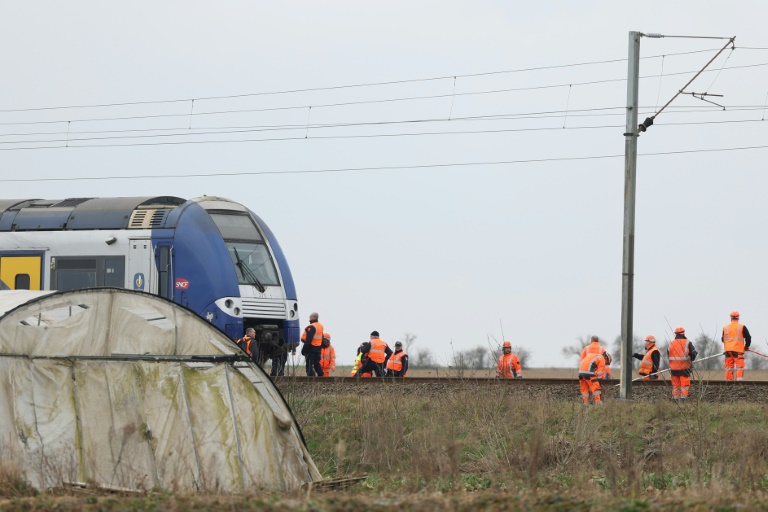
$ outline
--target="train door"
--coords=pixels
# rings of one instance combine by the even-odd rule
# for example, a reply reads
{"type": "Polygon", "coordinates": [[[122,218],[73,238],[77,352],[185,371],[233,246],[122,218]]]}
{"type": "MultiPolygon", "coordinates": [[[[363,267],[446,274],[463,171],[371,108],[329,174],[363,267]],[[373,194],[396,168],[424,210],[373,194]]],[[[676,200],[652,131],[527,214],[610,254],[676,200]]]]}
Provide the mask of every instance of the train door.
{"type": "Polygon", "coordinates": [[[131,282],[130,289],[157,294],[157,285],[152,264],[153,252],[150,239],[130,239],[129,244],[128,267],[128,274],[131,278],[131,282]]]}
{"type": "Polygon", "coordinates": [[[0,278],[10,289],[25,290],[40,290],[42,281],[42,255],[4,255],[0,257],[0,278]]]}

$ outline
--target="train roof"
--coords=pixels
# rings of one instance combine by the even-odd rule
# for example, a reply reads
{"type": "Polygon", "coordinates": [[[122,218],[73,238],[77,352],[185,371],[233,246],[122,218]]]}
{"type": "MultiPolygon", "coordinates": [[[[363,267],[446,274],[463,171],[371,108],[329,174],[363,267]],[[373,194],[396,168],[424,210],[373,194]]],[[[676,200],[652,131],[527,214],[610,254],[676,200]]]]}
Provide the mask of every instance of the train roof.
{"type": "Polygon", "coordinates": [[[170,211],[187,202],[187,199],[171,196],[140,197],[94,198],[71,198],[60,200],[28,199],[0,199],[0,232],[9,231],[87,230],[96,229],[144,229],[165,227],[164,222],[170,211]]]}

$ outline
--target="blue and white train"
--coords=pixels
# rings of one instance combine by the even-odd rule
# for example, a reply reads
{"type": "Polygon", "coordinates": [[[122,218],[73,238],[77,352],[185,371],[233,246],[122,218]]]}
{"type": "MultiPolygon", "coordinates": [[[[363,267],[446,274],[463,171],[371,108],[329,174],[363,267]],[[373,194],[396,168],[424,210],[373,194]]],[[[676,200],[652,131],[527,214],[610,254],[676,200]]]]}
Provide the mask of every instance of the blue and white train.
{"type": "Polygon", "coordinates": [[[248,327],[254,327],[259,345],[287,346],[299,344],[299,321],[297,297],[289,266],[277,240],[265,223],[245,206],[224,198],[206,196],[189,200],[168,196],[155,197],[77,198],[61,200],[20,200],[0,199],[0,279],[10,289],[63,290],[106,286],[132,289],[159,295],[190,309],[223,331],[233,340],[240,338],[248,327]]]}

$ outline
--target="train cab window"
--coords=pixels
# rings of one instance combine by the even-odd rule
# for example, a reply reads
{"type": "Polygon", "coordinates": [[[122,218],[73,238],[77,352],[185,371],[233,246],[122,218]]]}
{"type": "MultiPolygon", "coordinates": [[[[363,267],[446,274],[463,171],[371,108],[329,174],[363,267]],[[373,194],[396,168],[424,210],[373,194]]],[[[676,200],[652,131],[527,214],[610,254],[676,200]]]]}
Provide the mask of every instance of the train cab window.
{"type": "Polygon", "coordinates": [[[239,284],[244,285],[252,285],[261,290],[263,286],[275,286],[280,285],[276,268],[270,254],[269,249],[261,233],[249,215],[237,214],[209,213],[222,235],[235,268],[239,284]]]}
{"type": "Polygon", "coordinates": [[[31,283],[31,279],[29,274],[16,274],[14,285],[16,290],[29,290],[31,283]]]}
{"type": "Polygon", "coordinates": [[[259,244],[240,242],[225,242],[231,258],[234,264],[239,284],[255,284],[254,280],[264,286],[273,285],[279,285],[277,273],[267,248],[266,244],[259,244]]]}

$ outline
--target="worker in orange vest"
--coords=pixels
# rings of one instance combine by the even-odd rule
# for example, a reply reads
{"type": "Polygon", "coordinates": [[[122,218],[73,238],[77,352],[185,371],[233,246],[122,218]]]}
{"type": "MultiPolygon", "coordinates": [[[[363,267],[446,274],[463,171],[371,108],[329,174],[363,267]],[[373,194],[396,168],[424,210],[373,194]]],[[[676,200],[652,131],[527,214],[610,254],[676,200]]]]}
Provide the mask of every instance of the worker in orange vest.
{"type": "Polygon", "coordinates": [[[732,311],[730,315],[731,322],[723,328],[723,332],[721,340],[723,342],[725,355],[725,379],[728,381],[742,381],[744,376],[745,361],[744,360],[744,352],[749,349],[751,342],[751,336],[745,325],[739,323],[740,315],[738,311],[732,311]]]}
{"type": "Polygon", "coordinates": [[[239,347],[255,362],[258,356],[258,350],[257,345],[255,341],[255,328],[246,328],[246,334],[236,342],[239,347]]]}
{"type": "Polygon", "coordinates": [[[579,378],[581,397],[584,404],[590,403],[590,393],[594,404],[602,404],[602,382],[605,366],[612,357],[606,352],[602,354],[598,353],[591,353],[587,354],[580,364],[579,371],[579,378]]]}
{"type": "Polygon", "coordinates": [[[403,351],[401,340],[395,343],[395,350],[386,362],[386,377],[405,377],[408,369],[408,354],[403,351]]]}
{"type": "Polygon", "coordinates": [[[382,377],[388,360],[392,354],[392,350],[385,341],[380,339],[378,331],[371,331],[370,341],[363,344],[361,348],[361,352],[364,360],[367,355],[367,361],[364,361],[362,366],[358,371],[358,377],[361,373],[372,372],[378,377],[382,377]]]}
{"type": "Polygon", "coordinates": [[[316,312],[310,314],[309,320],[310,324],[305,329],[301,336],[301,340],[303,344],[302,353],[305,357],[307,361],[307,376],[323,376],[323,370],[320,364],[320,353],[322,342],[324,327],[318,320],[319,316],[316,312]]]}
{"type": "Polygon", "coordinates": [[[659,376],[658,376],[660,361],[660,352],[656,345],[656,339],[652,334],[645,337],[645,342],[646,354],[633,353],[633,357],[641,360],[640,366],[638,372],[641,377],[642,375],[644,381],[658,380],[659,376]]]}
{"type": "Polygon", "coordinates": [[[520,361],[518,356],[512,352],[512,346],[510,341],[503,341],[503,351],[498,360],[496,372],[497,374],[497,378],[504,379],[522,379],[522,370],[520,361]]]}
{"type": "Polygon", "coordinates": [[[323,376],[330,376],[331,372],[335,371],[336,367],[336,357],[335,348],[331,346],[331,337],[330,332],[324,331],[321,345],[320,358],[320,364],[323,371],[323,376]]]}
{"type": "Polygon", "coordinates": [[[674,329],[675,337],[670,344],[668,348],[668,356],[671,374],[672,394],[673,400],[686,400],[689,395],[691,367],[691,363],[695,360],[697,353],[694,346],[685,336],[685,330],[682,326],[674,329]]]}
{"type": "MultiPolygon", "coordinates": [[[[590,339],[590,343],[584,347],[582,351],[580,356],[580,360],[583,360],[587,354],[593,353],[598,354],[603,354],[607,352],[604,346],[600,345],[598,336],[594,335],[590,339]]],[[[606,366],[605,370],[605,375],[604,380],[610,380],[610,367],[606,366]]]]}

